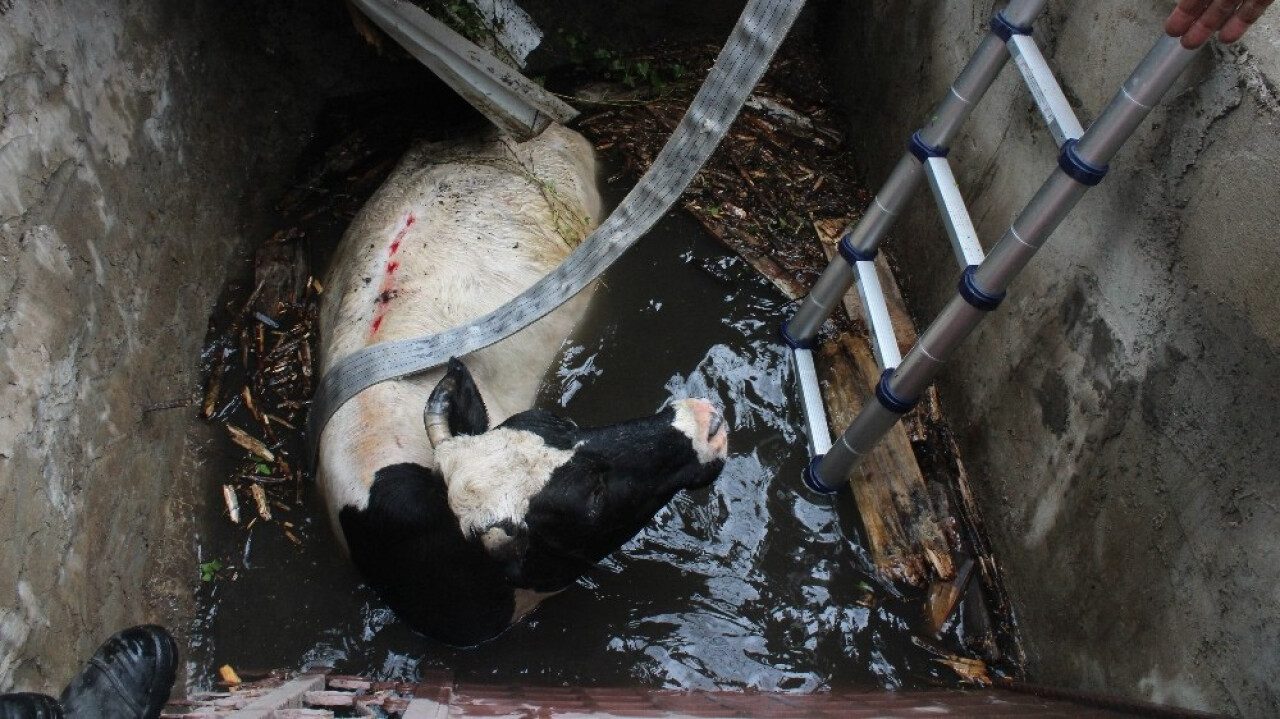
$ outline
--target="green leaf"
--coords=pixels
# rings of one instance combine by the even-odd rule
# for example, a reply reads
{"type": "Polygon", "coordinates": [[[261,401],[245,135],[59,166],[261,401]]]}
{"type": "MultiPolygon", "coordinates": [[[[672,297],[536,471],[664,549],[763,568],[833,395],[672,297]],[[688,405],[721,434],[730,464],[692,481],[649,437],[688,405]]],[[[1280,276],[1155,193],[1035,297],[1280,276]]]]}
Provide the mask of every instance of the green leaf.
{"type": "Polygon", "coordinates": [[[201,580],[204,582],[209,582],[213,580],[217,573],[223,568],[220,562],[216,559],[209,562],[203,563],[199,565],[201,572],[201,580]]]}

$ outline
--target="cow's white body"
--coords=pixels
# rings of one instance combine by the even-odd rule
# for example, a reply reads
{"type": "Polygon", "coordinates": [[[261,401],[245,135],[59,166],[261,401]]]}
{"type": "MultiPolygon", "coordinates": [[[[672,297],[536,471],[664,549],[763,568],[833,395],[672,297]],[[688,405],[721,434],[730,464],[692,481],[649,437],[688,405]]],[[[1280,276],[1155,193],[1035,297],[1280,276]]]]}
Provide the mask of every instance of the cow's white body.
{"type": "MultiPolygon", "coordinates": [[[[376,343],[439,332],[463,324],[497,308],[558,266],[598,220],[600,209],[593,150],[582,136],[554,124],[537,138],[522,144],[496,139],[420,146],[409,154],[352,223],[333,262],[326,283],[321,319],[323,371],[349,353],[376,343]]],[[[334,519],[343,506],[364,507],[376,470],[400,462],[432,467],[436,464],[423,427],[423,408],[443,369],[410,379],[377,384],[354,397],[333,415],[321,437],[319,481],[334,519]]],[[[494,425],[532,405],[539,382],[585,307],[586,292],[511,338],[468,356],[466,362],[485,398],[494,425]]]]}

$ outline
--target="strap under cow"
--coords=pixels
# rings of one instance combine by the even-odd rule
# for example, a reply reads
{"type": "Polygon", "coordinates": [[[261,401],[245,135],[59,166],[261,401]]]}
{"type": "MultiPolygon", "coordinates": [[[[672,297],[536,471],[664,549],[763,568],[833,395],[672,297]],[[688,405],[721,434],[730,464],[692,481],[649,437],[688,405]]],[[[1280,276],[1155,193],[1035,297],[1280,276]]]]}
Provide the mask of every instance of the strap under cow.
{"type": "Polygon", "coordinates": [[[804,5],[803,0],[750,0],[695,99],[653,164],[613,213],[555,270],[498,309],[470,323],[437,334],[372,344],[341,359],[323,376],[314,395],[308,421],[308,436],[312,459],[317,457],[320,434],[333,414],[347,401],[373,384],[414,375],[444,364],[451,357],[469,354],[512,335],[566,302],[596,279],[666,213],[713,152],[762,75],[804,5]]]}

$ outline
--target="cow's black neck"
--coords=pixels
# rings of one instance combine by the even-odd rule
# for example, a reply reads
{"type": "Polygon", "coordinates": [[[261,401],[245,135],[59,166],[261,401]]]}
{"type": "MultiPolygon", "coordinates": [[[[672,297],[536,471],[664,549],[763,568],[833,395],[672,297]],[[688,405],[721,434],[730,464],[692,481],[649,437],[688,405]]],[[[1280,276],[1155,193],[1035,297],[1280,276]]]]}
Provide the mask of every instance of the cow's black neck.
{"type": "Polygon", "coordinates": [[[509,625],[514,609],[513,593],[501,565],[489,557],[478,544],[465,539],[447,501],[447,488],[441,475],[416,464],[398,464],[379,469],[371,486],[367,508],[360,510],[348,505],[338,515],[353,558],[366,580],[402,619],[418,630],[455,646],[470,646],[495,636],[509,625]]]}

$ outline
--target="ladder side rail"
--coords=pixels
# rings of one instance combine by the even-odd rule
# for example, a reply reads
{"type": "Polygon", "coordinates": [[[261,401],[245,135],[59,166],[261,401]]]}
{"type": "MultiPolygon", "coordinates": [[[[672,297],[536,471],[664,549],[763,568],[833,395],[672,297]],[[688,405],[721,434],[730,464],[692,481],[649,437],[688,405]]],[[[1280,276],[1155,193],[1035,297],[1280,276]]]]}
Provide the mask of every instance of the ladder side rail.
{"type": "Polygon", "coordinates": [[[1034,100],[1058,146],[1062,146],[1066,141],[1080,138],[1084,133],[1082,126],[1036,42],[1028,35],[1016,35],[1010,38],[1009,47],[1013,61],[1024,79],[1034,100]]]}
{"type": "Polygon", "coordinates": [[[957,294],[922,335],[896,370],[886,370],[876,388],[876,402],[868,403],[824,457],[811,463],[804,477],[807,487],[831,494],[846,484],[858,460],[875,446],[883,436],[916,403],[955,350],[987,313],[995,309],[1006,294],[1007,287],[1089,188],[1099,183],[1107,173],[1107,164],[1190,62],[1196,51],[1183,49],[1178,38],[1161,37],[1094,123],[1079,140],[1066,142],[1059,156],[1059,164],[981,265],[969,267],[962,275],[957,294]]]}
{"type": "Polygon", "coordinates": [[[925,170],[935,199],[940,209],[943,221],[959,264],[961,268],[982,263],[985,255],[954,175],[947,158],[930,158],[925,164],[925,170]]]}

